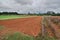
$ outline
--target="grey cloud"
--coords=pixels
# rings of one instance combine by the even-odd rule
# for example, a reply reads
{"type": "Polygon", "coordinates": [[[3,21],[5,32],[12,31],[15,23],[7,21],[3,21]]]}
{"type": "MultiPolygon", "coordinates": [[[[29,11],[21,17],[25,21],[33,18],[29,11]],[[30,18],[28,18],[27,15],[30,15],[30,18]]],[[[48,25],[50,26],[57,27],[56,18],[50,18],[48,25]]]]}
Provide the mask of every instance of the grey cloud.
{"type": "Polygon", "coordinates": [[[28,4],[32,4],[33,1],[31,0],[15,0],[16,2],[21,4],[24,5],[28,4]]]}
{"type": "Polygon", "coordinates": [[[32,12],[45,12],[51,10],[51,11],[60,12],[60,0],[1,0],[3,1],[0,0],[0,11],[5,11],[3,10],[8,11],[16,11],[21,13],[25,12],[25,13],[30,11],[30,12],[34,13],[32,12]]]}
{"type": "MultiPolygon", "coordinates": [[[[45,8],[42,10],[46,10],[49,11],[49,10],[53,11],[58,12],[58,11],[60,7],[60,0],[47,0],[44,5],[45,8]]],[[[42,8],[43,8],[43,7],[42,6],[42,8]]]]}

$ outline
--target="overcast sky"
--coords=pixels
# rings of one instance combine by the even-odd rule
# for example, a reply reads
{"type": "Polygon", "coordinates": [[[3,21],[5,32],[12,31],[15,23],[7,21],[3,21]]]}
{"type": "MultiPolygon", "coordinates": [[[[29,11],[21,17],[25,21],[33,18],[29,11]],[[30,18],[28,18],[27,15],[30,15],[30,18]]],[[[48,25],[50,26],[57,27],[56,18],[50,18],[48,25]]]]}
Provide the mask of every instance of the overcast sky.
{"type": "Polygon", "coordinates": [[[34,13],[35,11],[35,13],[40,12],[45,12],[49,11],[60,12],[60,0],[0,0],[0,11],[6,11],[10,12],[15,11],[21,13],[25,13],[30,12],[34,13]]]}

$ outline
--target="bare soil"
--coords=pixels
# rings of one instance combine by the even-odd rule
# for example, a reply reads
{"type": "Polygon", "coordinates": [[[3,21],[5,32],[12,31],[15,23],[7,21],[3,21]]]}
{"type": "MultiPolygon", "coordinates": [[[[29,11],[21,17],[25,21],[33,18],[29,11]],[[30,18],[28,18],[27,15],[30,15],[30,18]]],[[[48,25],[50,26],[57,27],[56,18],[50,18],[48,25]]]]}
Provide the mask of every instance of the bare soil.
{"type": "Polygon", "coordinates": [[[40,31],[41,33],[41,29],[42,25],[41,24],[42,20],[42,16],[38,17],[39,16],[36,17],[24,18],[10,19],[8,20],[0,20],[0,25],[4,26],[4,30],[0,30],[0,34],[3,34],[16,32],[21,32],[29,35],[36,36],[37,36],[40,31]]]}

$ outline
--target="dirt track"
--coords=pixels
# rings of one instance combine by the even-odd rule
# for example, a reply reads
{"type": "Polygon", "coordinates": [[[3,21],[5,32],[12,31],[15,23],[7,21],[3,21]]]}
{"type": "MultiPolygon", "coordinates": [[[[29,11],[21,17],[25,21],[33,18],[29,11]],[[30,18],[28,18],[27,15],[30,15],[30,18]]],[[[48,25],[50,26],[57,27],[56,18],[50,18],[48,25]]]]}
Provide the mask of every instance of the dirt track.
{"type": "Polygon", "coordinates": [[[60,40],[60,16],[56,16],[58,17],[49,17],[51,18],[49,22],[50,22],[51,26],[54,30],[56,37],[60,40]],[[55,22],[54,23],[54,21],[55,21],[55,22]]]}
{"type": "Polygon", "coordinates": [[[60,20],[59,16],[53,16],[51,17],[45,17],[44,22],[45,20],[45,27],[47,32],[49,36],[53,36],[60,40],[60,20]]]}

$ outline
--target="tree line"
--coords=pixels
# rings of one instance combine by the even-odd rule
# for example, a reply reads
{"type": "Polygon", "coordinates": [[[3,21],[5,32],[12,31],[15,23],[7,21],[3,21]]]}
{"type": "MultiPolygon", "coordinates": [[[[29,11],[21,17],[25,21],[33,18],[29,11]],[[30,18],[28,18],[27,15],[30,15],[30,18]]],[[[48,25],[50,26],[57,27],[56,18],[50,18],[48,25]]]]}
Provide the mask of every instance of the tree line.
{"type": "Polygon", "coordinates": [[[32,13],[28,12],[27,14],[25,13],[20,13],[20,14],[17,12],[0,12],[0,15],[37,15],[38,16],[43,15],[47,15],[56,16],[60,16],[60,13],[56,13],[52,11],[48,11],[47,13],[39,13],[41,12],[37,13],[32,13]]]}
{"type": "Polygon", "coordinates": [[[19,13],[15,12],[0,12],[0,15],[17,15],[19,13]]]}

